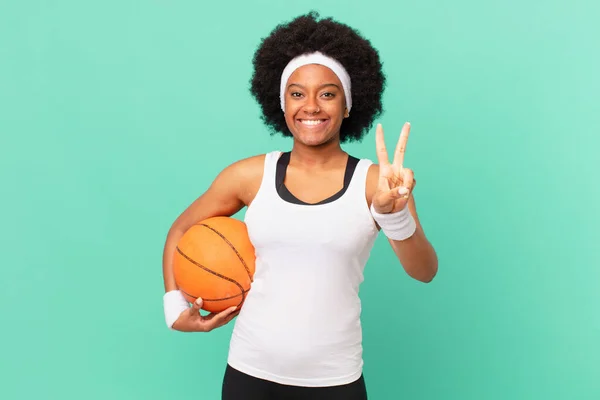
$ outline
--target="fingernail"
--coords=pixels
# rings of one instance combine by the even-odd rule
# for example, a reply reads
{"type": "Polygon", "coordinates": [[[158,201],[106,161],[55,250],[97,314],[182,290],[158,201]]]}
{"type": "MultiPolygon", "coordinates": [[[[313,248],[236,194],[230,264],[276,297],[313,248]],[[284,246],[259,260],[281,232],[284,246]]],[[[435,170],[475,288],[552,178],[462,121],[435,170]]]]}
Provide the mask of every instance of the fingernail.
{"type": "Polygon", "coordinates": [[[409,191],[409,189],[405,187],[400,187],[398,190],[399,194],[403,195],[408,193],[409,191]]]}

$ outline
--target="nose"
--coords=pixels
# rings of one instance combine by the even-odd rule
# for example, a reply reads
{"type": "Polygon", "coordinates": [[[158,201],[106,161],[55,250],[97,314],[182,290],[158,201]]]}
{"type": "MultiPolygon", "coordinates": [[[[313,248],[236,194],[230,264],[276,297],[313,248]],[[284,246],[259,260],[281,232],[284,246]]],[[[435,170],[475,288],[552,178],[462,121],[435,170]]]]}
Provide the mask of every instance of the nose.
{"type": "Polygon", "coordinates": [[[316,100],[311,97],[308,97],[306,102],[303,108],[303,111],[307,114],[315,114],[321,111],[319,107],[316,100]]]}

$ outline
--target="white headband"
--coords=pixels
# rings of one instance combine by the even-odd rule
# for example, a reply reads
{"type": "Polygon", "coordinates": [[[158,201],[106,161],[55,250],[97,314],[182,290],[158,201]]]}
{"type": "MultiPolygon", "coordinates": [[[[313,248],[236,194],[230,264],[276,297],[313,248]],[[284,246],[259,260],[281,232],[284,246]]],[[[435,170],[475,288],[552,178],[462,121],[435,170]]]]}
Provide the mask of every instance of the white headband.
{"type": "Polygon", "coordinates": [[[302,66],[310,64],[317,64],[325,66],[332,70],[340,80],[342,84],[346,101],[346,106],[349,112],[352,106],[351,91],[351,82],[350,77],[345,69],[338,61],[319,52],[315,52],[313,53],[305,54],[298,56],[291,60],[285,68],[282,74],[280,86],[280,95],[281,109],[285,111],[285,92],[288,79],[295,70],[302,66]]]}

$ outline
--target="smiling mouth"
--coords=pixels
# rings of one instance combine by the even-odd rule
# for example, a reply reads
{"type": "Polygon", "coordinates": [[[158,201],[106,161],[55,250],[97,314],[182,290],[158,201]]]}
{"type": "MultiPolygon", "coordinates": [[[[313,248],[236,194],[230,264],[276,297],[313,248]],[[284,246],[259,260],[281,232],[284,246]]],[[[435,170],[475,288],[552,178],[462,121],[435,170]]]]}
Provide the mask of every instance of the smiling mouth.
{"type": "Polygon", "coordinates": [[[299,122],[307,126],[317,126],[322,124],[328,120],[322,119],[300,119],[299,122]]]}

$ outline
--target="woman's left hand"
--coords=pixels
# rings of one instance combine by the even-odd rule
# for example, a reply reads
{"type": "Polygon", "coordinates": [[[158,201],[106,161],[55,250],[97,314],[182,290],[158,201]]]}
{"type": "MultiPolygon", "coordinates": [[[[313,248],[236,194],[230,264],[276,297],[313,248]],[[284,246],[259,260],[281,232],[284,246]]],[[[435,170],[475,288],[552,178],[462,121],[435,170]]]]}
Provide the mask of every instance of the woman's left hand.
{"type": "Polygon", "coordinates": [[[379,176],[377,189],[372,198],[372,203],[376,212],[383,214],[397,212],[404,208],[407,204],[415,184],[413,171],[403,166],[405,150],[410,130],[410,123],[405,123],[401,132],[400,137],[395,150],[393,162],[390,164],[384,140],[383,127],[378,123],[376,130],[376,148],[379,165],[379,176]]]}

